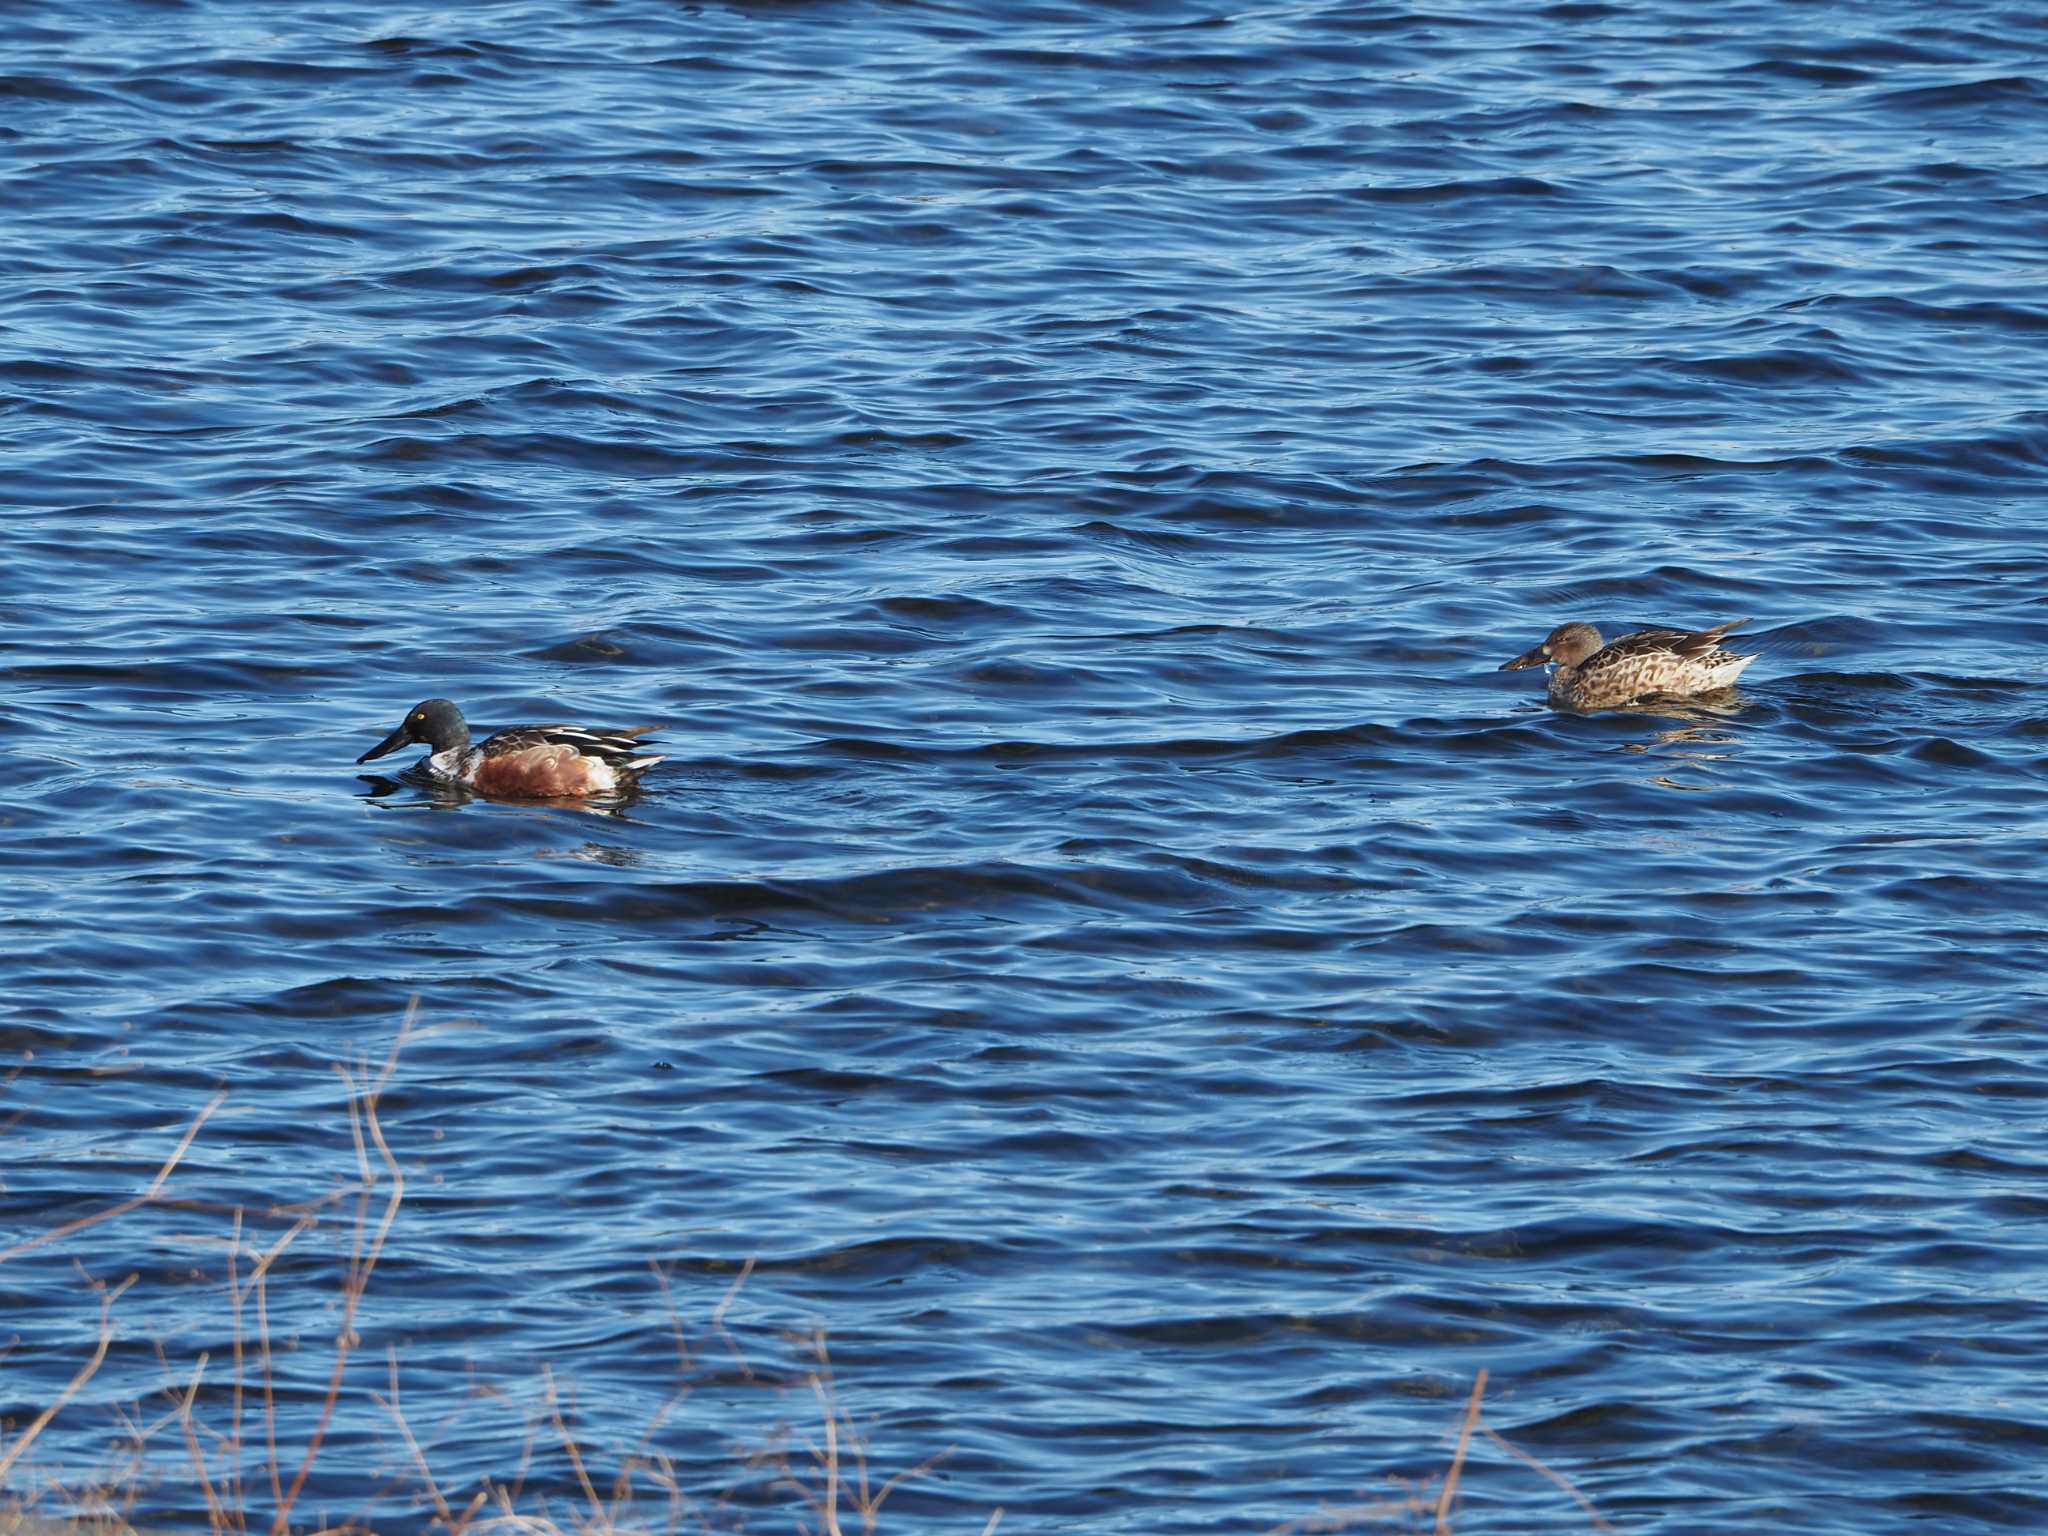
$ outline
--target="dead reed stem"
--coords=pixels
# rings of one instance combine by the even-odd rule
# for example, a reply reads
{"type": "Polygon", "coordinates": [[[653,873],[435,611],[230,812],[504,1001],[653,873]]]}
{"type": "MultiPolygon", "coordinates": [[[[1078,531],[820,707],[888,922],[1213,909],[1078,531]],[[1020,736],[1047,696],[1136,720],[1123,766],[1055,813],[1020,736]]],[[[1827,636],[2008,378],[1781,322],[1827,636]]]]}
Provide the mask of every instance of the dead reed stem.
{"type": "Polygon", "coordinates": [[[839,1485],[839,1473],[837,1440],[838,1414],[828,1385],[821,1382],[819,1375],[812,1374],[810,1383],[819,1400],[824,1419],[826,1446],[824,1461],[826,1478],[822,1512],[823,1526],[826,1536],[843,1536],[837,1518],[837,1504],[839,1485]]]}
{"type": "Polygon", "coordinates": [[[859,1515],[864,1536],[871,1536],[877,1527],[880,1509],[893,1491],[906,1481],[924,1475],[951,1456],[958,1447],[949,1447],[888,1478],[879,1489],[871,1493],[866,1444],[851,1420],[838,1405],[825,1333],[820,1329],[811,1333],[808,1343],[818,1367],[805,1377],[819,1403],[825,1438],[824,1452],[812,1452],[824,1476],[822,1492],[813,1492],[784,1461],[784,1477],[819,1514],[821,1536],[844,1536],[838,1509],[843,1497],[859,1515]],[[851,1482],[842,1468],[845,1459],[852,1461],[851,1482]],[[842,1457],[842,1440],[847,1450],[842,1457]]]}
{"type": "Polygon", "coordinates": [[[271,1265],[287,1246],[313,1223],[314,1218],[307,1213],[272,1246],[261,1255],[251,1272],[250,1285],[255,1289],[258,1348],[264,1411],[267,1460],[273,1504],[282,1504],[280,1459],[278,1450],[271,1335],[268,1324],[267,1297],[268,1276],[271,1265]]]}
{"type": "Polygon", "coordinates": [[[235,1207],[233,1226],[227,1248],[227,1259],[232,1328],[233,1374],[230,1420],[230,1462],[227,1475],[229,1490],[238,1510],[244,1505],[242,1471],[245,1372],[243,1310],[244,1296],[239,1283],[239,1259],[243,1226],[243,1207],[235,1207]]]}
{"type": "Polygon", "coordinates": [[[390,1391],[389,1402],[371,1394],[395,1421],[430,1498],[443,1524],[452,1532],[460,1527],[440,1489],[425,1455],[402,1411],[397,1353],[394,1345],[387,1351],[390,1391]]]}
{"type": "MultiPolygon", "coordinates": [[[[201,1352],[187,1382],[169,1393],[170,1410],[145,1425],[123,1415],[139,1457],[144,1441],[175,1419],[217,1536],[246,1531],[243,1434],[250,1386],[245,1310],[252,1295],[273,1520],[270,1536],[292,1536],[290,1519],[335,1417],[348,1364],[360,1342],[356,1317],[405,1196],[407,1179],[386,1138],[379,1110],[403,1052],[420,1035],[415,998],[381,1067],[335,1065],[344,1086],[360,1179],[331,1370],[314,1429],[288,1488],[283,1484],[267,1287],[274,1263],[346,1189],[308,1205],[271,1211],[297,1220],[267,1248],[245,1247],[245,1212],[235,1206],[229,1237],[196,1241],[224,1246],[234,1335],[226,1434],[199,1424],[197,1406],[210,1355],[201,1352]],[[370,1202],[381,1180],[389,1193],[373,1226],[370,1202]]],[[[863,1434],[838,1402],[826,1335],[820,1328],[806,1337],[814,1367],[803,1376],[822,1420],[823,1440],[804,1476],[792,1465],[788,1440],[780,1435],[745,1461],[746,1476],[765,1466],[809,1505],[821,1536],[846,1536],[851,1515],[858,1515],[860,1536],[875,1536],[882,1507],[898,1487],[927,1473],[955,1452],[949,1447],[873,1486],[863,1434]]],[[[701,1509],[681,1490],[671,1461],[653,1448],[653,1439],[692,1390],[687,1378],[649,1422],[635,1449],[622,1455],[607,1498],[601,1495],[571,1425],[576,1406],[544,1365],[544,1412],[569,1461],[588,1512],[573,1527],[592,1536],[613,1536],[646,1520],[635,1504],[635,1476],[665,1492],[671,1534],[693,1513],[706,1533],[722,1528],[723,1499],[701,1509]]],[[[486,1482],[458,1512],[434,1475],[425,1449],[405,1418],[396,1349],[387,1350],[389,1397],[369,1393],[397,1426],[439,1528],[449,1536],[566,1536],[542,1502],[534,1515],[519,1511],[541,1419],[533,1416],[514,1483],[486,1482]]],[[[1465,1404],[1455,1447],[1432,1511],[1423,1489],[1409,1489],[1403,1502],[1332,1509],[1278,1528],[1281,1532],[1332,1531],[1399,1518],[1415,1530],[1433,1513],[1433,1536],[1452,1536],[1452,1519],[1475,1430],[1570,1495],[1600,1533],[1615,1530],[1568,1479],[1501,1437],[1480,1416],[1489,1373],[1481,1369],[1465,1404]]],[[[96,1347],[64,1388],[0,1454],[0,1489],[16,1464],[102,1367],[114,1338],[112,1306],[139,1278],[132,1274],[113,1287],[85,1275],[100,1304],[96,1347]]],[[[142,1193],[1,1250],[0,1263],[156,1202],[203,1126],[227,1098],[221,1092],[202,1107],[142,1193]]],[[[747,1259],[710,1315],[709,1324],[749,1384],[759,1380],[724,1319],[756,1266],[747,1259]]],[[[708,1352],[693,1353],[675,1304],[669,1269],[650,1263],[667,1312],[679,1377],[686,1379],[708,1352]]],[[[26,1505],[0,1505],[0,1534],[22,1515],[26,1505]]],[[[999,1505],[989,1515],[980,1536],[994,1536],[1006,1513],[999,1505]]],[[[113,1513],[113,1529],[134,1536],[122,1512],[113,1513]]]]}
{"type": "Polygon", "coordinates": [[[93,1354],[56,1398],[40,1412],[0,1459],[0,1479],[4,1479],[8,1471],[62,1409],[95,1374],[106,1357],[114,1334],[111,1318],[112,1305],[139,1277],[132,1274],[109,1291],[102,1282],[88,1278],[88,1282],[100,1295],[100,1315],[97,1344],[93,1354]]]}
{"type": "Polygon", "coordinates": [[[365,1065],[361,1082],[340,1062],[334,1068],[349,1090],[348,1106],[364,1188],[358,1206],[354,1252],[344,1284],[343,1318],[336,1336],[334,1360],[321,1412],[289,1490],[282,1497],[271,1527],[271,1536],[288,1536],[290,1515],[315,1461],[336,1408],[349,1355],[358,1338],[355,1329],[356,1313],[404,1196],[404,1174],[384,1137],[377,1109],[404,1049],[414,1035],[419,999],[412,999],[382,1069],[371,1085],[365,1065]],[[391,1190],[381,1219],[366,1250],[362,1244],[368,1197],[376,1181],[362,1141],[365,1127],[391,1179],[391,1190]]]}
{"type": "Polygon", "coordinates": [[[587,1472],[580,1450],[568,1427],[561,1410],[560,1397],[551,1366],[543,1364],[542,1371],[545,1388],[545,1402],[583,1493],[590,1504],[594,1521],[603,1522],[604,1507],[587,1472]]]}
{"type": "Polygon", "coordinates": [[[238,1529],[230,1519],[213,1484],[204,1450],[200,1443],[193,1408],[210,1356],[201,1352],[189,1386],[176,1405],[177,1420],[186,1444],[190,1459],[208,1507],[210,1520],[216,1533],[238,1529]]]}
{"type": "Polygon", "coordinates": [[[1462,1414],[1453,1456],[1434,1504],[1425,1501],[1427,1482],[1420,1488],[1409,1488],[1402,1500],[1378,1499],[1369,1504],[1342,1506],[1324,1505],[1315,1513],[1270,1529],[1265,1536],[1300,1536],[1304,1533],[1345,1531],[1366,1524],[1387,1525],[1399,1522],[1406,1528],[1416,1528],[1423,1519],[1432,1519],[1434,1536],[1453,1536],[1452,1513],[1474,1429],[1572,1496],[1597,1531],[1612,1532],[1617,1528],[1602,1518],[1592,1503],[1564,1476],[1497,1434],[1481,1417],[1481,1406],[1489,1372],[1480,1370],[1462,1414]]]}
{"type": "Polygon", "coordinates": [[[128,1213],[155,1200],[173,1170],[189,1148],[202,1126],[227,1098],[226,1090],[222,1090],[214,1095],[193,1120],[150,1184],[142,1193],[95,1213],[78,1218],[0,1251],[0,1263],[85,1229],[128,1213]]]}
{"type": "Polygon", "coordinates": [[[1617,1528],[1601,1516],[1592,1502],[1563,1475],[1501,1436],[1488,1425],[1481,1423],[1479,1428],[1495,1445],[1522,1461],[1561,1489],[1578,1504],[1596,1530],[1604,1532],[1614,1532],[1617,1528]]]}
{"type": "Polygon", "coordinates": [[[754,1270],[756,1258],[749,1255],[711,1315],[710,1325],[733,1357],[745,1380],[752,1382],[755,1378],[751,1366],[723,1323],[726,1313],[754,1270]]]}
{"type": "Polygon", "coordinates": [[[1450,1511],[1455,1497],[1463,1463],[1467,1453],[1473,1428],[1478,1418],[1488,1372],[1483,1367],[1478,1372],[1460,1429],[1456,1448],[1437,1503],[1435,1536],[1451,1536],[1450,1511]]]}

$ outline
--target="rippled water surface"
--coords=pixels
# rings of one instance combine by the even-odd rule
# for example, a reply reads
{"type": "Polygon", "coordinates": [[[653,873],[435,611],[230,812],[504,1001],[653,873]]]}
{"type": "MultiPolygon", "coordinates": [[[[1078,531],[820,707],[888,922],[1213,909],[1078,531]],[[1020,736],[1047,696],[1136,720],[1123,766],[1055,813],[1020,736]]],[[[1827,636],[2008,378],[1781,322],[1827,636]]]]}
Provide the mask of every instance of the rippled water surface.
{"type": "MultiPolygon", "coordinates": [[[[1628,1531],[2005,1532],[2046,1523],[2048,817],[2048,27],[2006,6],[1381,5],[485,4],[415,11],[63,0],[14,15],[0,44],[0,457],[6,484],[1,1246],[139,1194],[213,1091],[228,1091],[155,1204],[6,1259],[0,1405],[9,1444],[93,1353],[97,1279],[135,1274],[107,1361],[9,1478],[77,1477],[210,1358],[194,1400],[231,1424],[225,1249],[242,1209],[240,1274],[358,1168],[337,1064],[384,1057],[411,997],[431,1031],[401,1054],[380,1120],[406,1181],[300,1519],[339,1518],[408,1473],[388,1373],[450,1499],[515,1473],[550,1367],[592,1464],[614,1469],[683,1380],[697,1387],[656,1434],[684,1492],[765,1530],[804,1506],[744,1461],[788,1423],[792,1458],[821,1435],[797,1332],[826,1329],[837,1388],[884,1473],[957,1448],[890,1496],[884,1530],[1257,1531],[1441,1472],[1464,1395],[1485,1368],[1487,1420],[1628,1531]],[[479,723],[666,724],[644,794],[598,811],[461,799],[354,759],[431,694],[479,723]],[[1495,670],[1563,619],[1698,626],[1748,615],[1739,690],[1683,708],[1557,715],[1534,673],[1495,670]],[[678,1362],[655,1259],[693,1352],[678,1362]]],[[[269,1296],[279,1434],[301,1447],[329,1383],[354,1196],[278,1254],[269,1296]]],[[[1587,1530],[1570,1496],[1483,1439],[1465,1467],[1461,1532],[1587,1530]]],[[[174,1422],[151,1439],[159,1520],[205,1518],[174,1422]]],[[[526,1477],[565,1519],[583,1508],[575,1466],[544,1426],[526,1477]]],[[[423,1527],[402,1486],[377,1518],[423,1527]]]]}

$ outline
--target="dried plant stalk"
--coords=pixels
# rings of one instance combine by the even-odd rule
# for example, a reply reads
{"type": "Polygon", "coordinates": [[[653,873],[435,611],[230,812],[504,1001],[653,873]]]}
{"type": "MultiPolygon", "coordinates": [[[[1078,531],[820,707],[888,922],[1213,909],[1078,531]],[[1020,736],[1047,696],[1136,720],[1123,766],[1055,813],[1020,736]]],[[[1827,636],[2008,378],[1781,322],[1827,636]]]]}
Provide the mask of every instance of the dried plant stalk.
{"type": "Polygon", "coordinates": [[[40,1412],[0,1459],[0,1479],[4,1479],[8,1471],[62,1409],[91,1378],[103,1363],[114,1335],[111,1319],[111,1309],[114,1301],[136,1281],[139,1276],[132,1274],[109,1291],[101,1282],[88,1281],[100,1293],[100,1316],[97,1344],[93,1354],[55,1399],[40,1412]]]}
{"type": "Polygon", "coordinates": [[[194,1119],[149,1186],[140,1194],[94,1214],[78,1218],[0,1251],[0,1263],[90,1227],[126,1214],[155,1200],[173,1170],[182,1159],[203,1125],[228,1097],[223,1089],[213,1096],[194,1119]]]}

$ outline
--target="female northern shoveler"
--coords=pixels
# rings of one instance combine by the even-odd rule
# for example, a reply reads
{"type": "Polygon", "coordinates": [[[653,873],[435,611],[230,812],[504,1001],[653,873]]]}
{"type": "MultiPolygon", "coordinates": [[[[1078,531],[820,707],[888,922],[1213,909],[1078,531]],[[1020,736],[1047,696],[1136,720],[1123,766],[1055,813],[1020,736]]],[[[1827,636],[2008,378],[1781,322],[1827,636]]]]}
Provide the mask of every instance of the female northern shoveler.
{"type": "Polygon", "coordinates": [[[434,780],[467,786],[490,796],[537,799],[598,795],[631,790],[643,770],[664,759],[658,755],[641,755],[641,740],[653,727],[624,730],[594,730],[568,725],[517,726],[493,733],[479,746],[472,746],[468,727],[458,707],[447,699],[429,699],[415,706],[390,735],[356,761],[367,763],[412,742],[427,745],[431,753],[418,765],[434,780]]]}
{"type": "Polygon", "coordinates": [[[1611,708],[1656,696],[1684,696],[1729,687],[1756,656],[1734,654],[1719,645],[1725,634],[1749,620],[1730,621],[1700,632],[1654,629],[1628,634],[1604,645],[1597,630],[1582,621],[1561,624],[1540,644],[1499,668],[1509,670],[1554,663],[1547,692],[1552,705],[1577,712],[1611,708]]]}

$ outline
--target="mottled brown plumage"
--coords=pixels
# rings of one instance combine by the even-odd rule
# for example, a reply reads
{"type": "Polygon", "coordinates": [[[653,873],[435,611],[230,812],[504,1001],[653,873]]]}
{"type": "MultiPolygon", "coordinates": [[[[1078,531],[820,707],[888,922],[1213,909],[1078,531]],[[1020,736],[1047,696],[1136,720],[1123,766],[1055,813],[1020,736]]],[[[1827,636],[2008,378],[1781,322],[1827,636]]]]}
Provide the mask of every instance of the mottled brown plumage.
{"type": "Polygon", "coordinates": [[[1729,687],[1756,656],[1735,654],[1721,647],[1722,637],[1748,620],[1733,620],[1699,632],[1655,629],[1631,633],[1604,645],[1596,628],[1577,620],[1559,626],[1539,645],[1503,665],[1501,671],[1554,663],[1548,686],[1548,699],[1556,707],[1580,712],[1612,708],[1649,698],[1687,696],[1729,687]]]}

